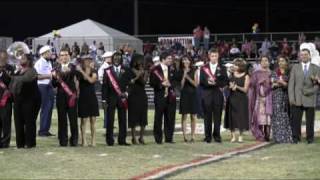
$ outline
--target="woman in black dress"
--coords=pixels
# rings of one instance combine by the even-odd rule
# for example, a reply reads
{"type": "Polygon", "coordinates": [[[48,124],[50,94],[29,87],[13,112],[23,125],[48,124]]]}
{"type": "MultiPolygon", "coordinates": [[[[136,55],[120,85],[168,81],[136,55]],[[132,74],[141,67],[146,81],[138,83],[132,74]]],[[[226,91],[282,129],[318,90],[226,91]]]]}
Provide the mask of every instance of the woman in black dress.
{"type": "Polygon", "coordinates": [[[136,130],[136,126],[140,126],[140,138],[138,139],[140,144],[145,144],[143,136],[144,136],[144,131],[147,124],[148,106],[148,102],[147,95],[145,89],[145,84],[147,80],[147,74],[145,70],[144,69],[144,57],[143,55],[135,54],[132,58],[130,65],[131,69],[130,75],[130,79],[131,79],[129,87],[128,104],[128,123],[132,133],[132,144],[137,144],[136,138],[135,135],[136,130]]]}
{"type": "Polygon", "coordinates": [[[95,127],[96,117],[99,116],[99,112],[98,101],[96,95],[95,88],[95,84],[97,80],[97,73],[92,67],[92,58],[88,56],[84,57],[83,57],[81,61],[81,65],[77,65],[77,69],[80,73],[79,84],[80,94],[79,92],[78,109],[78,114],[81,119],[81,130],[82,144],[83,146],[87,146],[86,137],[86,127],[87,121],[91,120],[90,121],[91,137],[91,146],[95,146],[96,144],[96,131],[95,127]]]}
{"type": "Polygon", "coordinates": [[[225,124],[225,128],[230,129],[231,131],[231,142],[235,142],[236,140],[235,130],[238,129],[240,133],[238,140],[238,142],[243,142],[243,138],[242,136],[242,132],[249,129],[248,104],[248,99],[247,94],[249,86],[249,81],[250,83],[249,77],[246,73],[246,61],[240,58],[234,59],[234,72],[230,79],[229,87],[231,91],[227,101],[226,107],[225,124]]]}
{"type": "Polygon", "coordinates": [[[197,107],[197,92],[196,87],[197,87],[195,79],[195,71],[192,66],[192,61],[190,57],[187,56],[183,56],[180,71],[181,84],[180,103],[180,114],[182,114],[182,122],[181,122],[184,139],[185,142],[188,142],[188,139],[186,137],[186,123],[187,115],[190,114],[191,120],[191,138],[190,142],[194,142],[195,136],[196,121],[197,107]]]}
{"type": "Polygon", "coordinates": [[[39,110],[40,110],[41,98],[37,83],[37,73],[33,66],[33,59],[32,55],[26,54],[22,56],[20,63],[20,67],[12,77],[10,87],[10,91],[12,92],[14,99],[14,117],[16,136],[16,142],[17,148],[32,148],[36,146],[36,121],[39,110]]]}

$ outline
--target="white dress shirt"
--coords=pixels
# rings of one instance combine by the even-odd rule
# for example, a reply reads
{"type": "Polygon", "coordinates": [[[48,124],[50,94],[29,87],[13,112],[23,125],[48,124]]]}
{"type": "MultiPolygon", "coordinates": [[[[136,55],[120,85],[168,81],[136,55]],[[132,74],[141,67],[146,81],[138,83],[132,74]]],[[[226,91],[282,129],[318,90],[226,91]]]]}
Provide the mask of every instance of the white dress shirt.
{"type": "Polygon", "coordinates": [[[215,64],[209,63],[211,72],[214,76],[217,68],[217,63],[215,64]]]}
{"type": "MultiPolygon", "coordinates": [[[[35,63],[34,67],[38,74],[41,75],[47,75],[51,74],[52,70],[52,65],[50,61],[48,61],[42,57],[35,63]]],[[[37,80],[38,84],[49,84],[51,80],[49,79],[44,79],[40,80],[37,80]]]]}
{"type": "Polygon", "coordinates": [[[165,65],[161,63],[161,65],[160,63],[164,76],[165,79],[168,79],[168,66],[165,65]]]}
{"type": "Polygon", "coordinates": [[[302,61],[301,65],[302,63],[302,69],[304,72],[305,66],[306,64],[307,72],[309,70],[310,62],[309,60],[307,63],[303,63],[302,61]]]}

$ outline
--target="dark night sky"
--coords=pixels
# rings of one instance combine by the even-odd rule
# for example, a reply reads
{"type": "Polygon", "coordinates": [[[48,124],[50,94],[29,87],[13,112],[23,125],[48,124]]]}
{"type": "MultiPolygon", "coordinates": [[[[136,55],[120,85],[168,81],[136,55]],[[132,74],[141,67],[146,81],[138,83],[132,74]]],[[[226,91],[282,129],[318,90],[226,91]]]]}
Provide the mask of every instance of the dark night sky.
{"type": "MultiPolygon", "coordinates": [[[[221,33],[242,32],[247,32],[251,31],[251,27],[254,22],[259,22],[262,31],[266,31],[265,26],[265,0],[221,0],[219,1],[211,0],[139,0],[139,34],[182,34],[191,33],[193,28],[198,24],[208,26],[212,33],[217,32],[221,33]]],[[[9,36],[13,37],[17,40],[21,40],[27,37],[38,36],[50,32],[54,29],[58,29],[85,19],[89,18],[127,33],[133,34],[133,0],[83,0],[79,1],[71,0],[42,1],[36,0],[31,1],[11,0],[5,0],[0,2],[0,36],[9,36]]],[[[305,1],[294,2],[287,0],[283,1],[269,0],[269,31],[277,32],[282,31],[315,31],[320,30],[320,25],[317,12],[318,8],[313,3],[305,1]]]]}

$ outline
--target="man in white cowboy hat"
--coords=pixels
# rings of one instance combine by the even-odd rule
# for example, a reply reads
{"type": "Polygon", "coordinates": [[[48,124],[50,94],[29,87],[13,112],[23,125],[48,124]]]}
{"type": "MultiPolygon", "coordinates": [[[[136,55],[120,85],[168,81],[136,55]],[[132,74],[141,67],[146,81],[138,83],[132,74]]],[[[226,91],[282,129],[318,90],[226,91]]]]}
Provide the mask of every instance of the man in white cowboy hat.
{"type": "MultiPolygon", "coordinates": [[[[105,69],[111,66],[112,64],[112,56],[114,53],[114,51],[107,51],[100,57],[102,57],[104,61],[100,68],[99,67],[98,74],[98,78],[102,86],[102,92],[104,91],[105,85],[104,83],[103,85],[103,78],[105,71],[105,69]]],[[[107,117],[106,110],[106,104],[105,97],[102,97],[102,104],[104,111],[104,128],[106,128],[107,117]]]]}
{"type": "Polygon", "coordinates": [[[38,85],[41,96],[41,102],[40,123],[40,128],[38,132],[39,137],[40,136],[52,136],[54,135],[49,132],[51,124],[52,112],[54,101],[54,95],[53,88],[51,83],[52,77],[52,65],[50,60],[51,54],[51,47],[47,45],[45,45],[39,50],[40,58],[35,64],[34,67],[36,70],[38,74],[38,85]]]}
{"type": "Polygon", "coordinates": [[[104,70],[110,66],[111,66],[112,62],[112,59],[111,58],[114,52],[115,51],[107,51],[100,57],[102,57],[104,61],[102,65],[100,67],[98,71],[98,78],[101,83],[102,83],[104,72],[104,70]]]}
{"type": "Polygon", "coordinates": [[[153,57],[152,61],[153,59],[153,65],[156,66],[159,64],[160,64],[160,57],[158,56],[154,56],[156,57],[153,57]]]}

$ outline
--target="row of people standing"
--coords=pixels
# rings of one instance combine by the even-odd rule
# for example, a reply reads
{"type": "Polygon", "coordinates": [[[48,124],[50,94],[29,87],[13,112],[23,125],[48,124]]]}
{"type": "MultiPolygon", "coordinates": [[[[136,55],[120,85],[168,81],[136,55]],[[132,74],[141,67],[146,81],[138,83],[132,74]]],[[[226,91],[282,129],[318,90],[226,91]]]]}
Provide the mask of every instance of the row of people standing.
{"type": "Polygon", "coordinates": [[[306,138],[308,143],[313,143],[314,139],[314,127],[316,100],[319,82],[319,67],[311,63],[310,49],[302,49],[300,52],[300,63],[293,65],[290,70],[288,60],[284,57],[278,57],[278,68],[273,72],[269,70],[269,58],[263,56],[260,61],[260,65],[259,69],[253,72],[250,78],[250,86],[248,95],[249,99],[249,117],[251,130],[256,139],[269,141],[271,132],[274,141],[280,143],[297,143],[301,141],[301,126],[303,111],[306,111],[306,138]]]}
{"type": "MultiPolygon", "coordinates": [[[[251,74],[247,74],[245,61],[241,59],[234,60],[234,70],[229,77],[225,66],[219,63],[219,54],[217,50],[211,50],[208,54],[210,61],[198,70],[194,69],[192,61],[188,56],[183,57],[180,72],[173,68],[172,56],[164,51],[159,58],[161,62],[150,69],[150,84],[154,89],[155,114],[153,132],[156,143],[163,144],[163,138],[166,143],[174,143],[173,136],[175,128],[176,110],[176,99],[174,81],[181,82],[180,114],[182,114],[182,125],[184,141],[189,141],[186,137],[186,124],[187,114],[191,115],[191,143],[195,139],[196,116],[199,112],[196,104],[200,103],[203,110],[205,130],[205,142],[209,143],[213,140],[219,143],[221,142],[220,127],[225,98],[222,90],[228,88],[230,92],[226,104],[225,127],[231,130],[231,142],[236,142],[235,129],[240,130],[239,142],[243,142],[242,133],[250,128],[256,139],[269,141],[271,128],[275,142],[298,142],[301,138],[301,121],[303,109],[307,111],[307,139],[309,143],[313,143],[313,136],[315,96],[319,82],[319,71],[317,67],[310,63],[310,52],[304,48],[301,52],[301,63],[293,67],[289,76],[288,62],[283,56],[278,59],[278,69],[274,72],[269,71],[268,57],[262,57],[258,69],[251,74]],[[293,116],[290,122],[289,110],[293,116]],[[198,86],[201,90],[200,97],[198,93],[198,86]],[[164,124],[164,139],[163,135],[162,124],[164,124]],[[288,103],[292,105],[290,109],[288,103]]],[[[91,138],[91,145],[95,147],[95,117],[100,115],[94,85],[98,78],[102,81],[102,99],[106,106],[105,114],[106,142],[110,146],[114,145],[114,130],[115,109],[118,111],[119,128],[118,145],[130,145],[126,142],[127,132],[127,116],[132,134],[132,144],[145,144],[143,137],[147,125],[148,105],[145,87],[149,73],[144,68],[143,55],[134,55],[129,69],[122,66],[122,54],[117,52],[105,55],[107,67],[98,73],[93,69],[91,57],[83,57],[78,65],[70,63],[70,56],[67,51],[61,50],[58,63],[53,69],[45,57],[50,48],[42,47],[41,52],[42,57],[32,69],[32,58],[26,54],[20,62],[21,68],[14,72],[5,61],[6,52],[1,52],[1,62],[1,88],[3,98],[7,89],[11,91],[13,95],[14,104],[15,112],[15,121],[18,147],[35,147],[36,118],[42,101],[44,115],[50,104],[47,97],[40,96],[42,86],[47,92],[49,88],[57,87],[58,135],[60,146],[67,146],[69,141],[71,146],[78,146],[78,127],[77,118],[81,117],[81,144],[86,146],[86,123],[90,120],[91,138]],[[140,138],[136,140],[136,126],[140,126],[140,138]],[[70,123],[71,136],[68,141],[68,119],[70,123]],[[50,81],[43,87],[43,80],[50,81]]],[[[8,123],[11,103],[6,103],[6,108],[1,108],[1,123],[1,129],[4,135],[1,139],[1,147],[9,146],[10,139],[8,123]]],[[[52,134],[47,130],[43,134],[39,130],[39,135],[49,136],[52,134]]]]}

